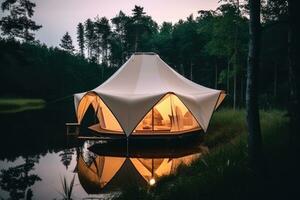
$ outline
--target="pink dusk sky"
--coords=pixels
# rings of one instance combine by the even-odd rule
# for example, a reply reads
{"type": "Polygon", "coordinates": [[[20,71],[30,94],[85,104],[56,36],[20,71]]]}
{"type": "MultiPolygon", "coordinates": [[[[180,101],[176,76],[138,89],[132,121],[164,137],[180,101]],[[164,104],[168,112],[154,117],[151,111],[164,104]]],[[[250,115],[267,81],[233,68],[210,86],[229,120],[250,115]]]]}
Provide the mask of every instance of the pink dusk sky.
{"type": "Polygon", "coordinates": [[[33,0],[36,4],[35,13],[33,18],[38,24],[42,24],[43,26],[36,34],[36,38],[49,46],[58,46],[61,38],[66,31],[68,31],[72,37],[73,41],[76,46],[76,27],[79,22],[83,22],[88,18],[92,18],[92,19],[98,15],[100,17],[104,16],[110,19],[117,15],[121,9],[126,15],[130,15],[135,4],[144,7],[144,11],[154,19],[159,25],[164,21],[175,23],[180,19],[185,19],[191,14],[197,15],[197,11],[204,10],[216,9],[218,5],[218,0],[33,0]]]}

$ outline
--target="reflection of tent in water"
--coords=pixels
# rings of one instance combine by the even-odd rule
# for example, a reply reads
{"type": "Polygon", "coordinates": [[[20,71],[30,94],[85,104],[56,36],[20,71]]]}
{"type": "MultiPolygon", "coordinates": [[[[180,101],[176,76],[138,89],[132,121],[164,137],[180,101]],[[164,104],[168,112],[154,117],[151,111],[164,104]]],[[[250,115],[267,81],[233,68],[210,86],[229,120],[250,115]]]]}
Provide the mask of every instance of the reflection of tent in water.
{"type": "Polygon", "coordinates": [[[80,183],[87,193],[92,194],[100,193],[101,191],[106,192],[104,191],[120,188],[122,184],[131,183],[135,183],[144,185],[149,184],[151,185],[154,184],[156,179],[164,175],[168,175],[173,173],[177,168],[180,164],[189,164],[201,155],[201,153],[198,153],[178,158],[132,158],[120,157],[100,156],[96,156],[91,159],[85,160],[82,154],[79,157],[77,163],[77,170],[78,176],[80,183]]]}
{"type": "Polygon", "coordinates": [[[87,109],[92,106],[99,122],[89,128],[93,130],[102,133],[134,135],[152,135],[156,134],[173,135],[202,129],[206,131],[213,112],[220,104],[226,95],[223,91],[211,89],[197,84],[185,78],[176,72],[155,54],[151,53],[136,53],[112,76],[108,80],[98,87],[92,90],[74,95],[75,106],[78,122],[81,123],[87,109]]]}

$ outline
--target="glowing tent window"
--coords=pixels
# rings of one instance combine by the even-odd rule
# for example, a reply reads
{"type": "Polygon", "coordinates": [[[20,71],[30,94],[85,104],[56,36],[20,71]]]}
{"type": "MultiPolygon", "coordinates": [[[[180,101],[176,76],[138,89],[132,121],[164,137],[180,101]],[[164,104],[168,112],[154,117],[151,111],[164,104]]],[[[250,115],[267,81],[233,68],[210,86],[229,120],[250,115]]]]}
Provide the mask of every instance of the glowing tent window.
{"type": "Polygon", "coordinates": [[[89,106],[92,105],[96,114],[99,123],[95,124],[90,127],[89,128],[95,131],[102,132],[121,133],[123,132],[121,127],[116,119],[112,113],[99,96],[94,93],[87,93],[81,100],[78,106],[77,113],[77,118],[79,123],[81,122],[89,106]]]}
{"type": "Polygon", "coordinates": [[[150,132],[157,133],[173,133],[186,131],[195,129],[201,129],[198,123],[192,114],[176,95],[172,94],[167,94],[149,111],[143,119],[137,126],[133,133],[135,135],[142,134],[146,134],[150,132]]]}

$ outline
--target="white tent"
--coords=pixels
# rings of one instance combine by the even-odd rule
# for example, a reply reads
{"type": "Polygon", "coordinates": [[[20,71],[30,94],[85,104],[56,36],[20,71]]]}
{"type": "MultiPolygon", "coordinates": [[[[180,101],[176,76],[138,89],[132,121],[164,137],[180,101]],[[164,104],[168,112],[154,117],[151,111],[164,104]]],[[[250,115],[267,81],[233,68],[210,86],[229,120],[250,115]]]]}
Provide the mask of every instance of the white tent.
{"type": "Polygon", "coordinates": [[[197,84],[187,79],[179,74],[170,67],[157,55],[153,53],[135,53],[130,58],[118,71],[102,84],[93,90],[74,95],[75,107],[78,121],[80,124],[90,104],[94,109],[100,122],[90,127],[90,128],[99,132],[115,134],[138,135],[167,134],[177,134],[202,129],[206,132],[211,117],[214,110],[218,107],[225,97],[225,93],[220,90],[211,89],[197,84]]]}

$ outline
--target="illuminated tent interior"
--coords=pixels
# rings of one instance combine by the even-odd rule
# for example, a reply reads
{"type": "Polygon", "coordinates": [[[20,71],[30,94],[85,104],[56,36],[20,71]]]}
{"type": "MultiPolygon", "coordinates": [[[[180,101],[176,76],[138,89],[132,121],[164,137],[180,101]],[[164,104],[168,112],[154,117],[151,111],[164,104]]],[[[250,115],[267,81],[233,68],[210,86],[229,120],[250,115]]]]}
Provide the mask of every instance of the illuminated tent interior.
{"type": "Polygon", "coordinates": [[[173,135],[202,129],[206,132],[211,117],[214,110],[218,107],[225,97],[224,91],[211,89],[197,84],[183,77],[171,68],[154,53],[136,53],[112,76],[108,80],[98,87],[92,90],[74,95],[74,100],[78,123],[80,124],[89,106],[93,107],[98,122],[88,128],[100,133],[118,134],[135,135],[173,135]]]}
{"type": "Polygon", "coordinates": [[[77,171],[79,180],[81,185],[88,194],[95,194],[103,192],[109,187],[112,188],[117,188],[116,185],[128,182],[135,182],[141,184],[147,184],[151,185],[155,184],[156,180],[165,175],[169,175],[175,172],[178,166],[182,164],[188,165],[194,160],[200,157],[201,153],[194,154],[178,158],[135,158],[119,157],[101,156],[97,156],[87,161],[81,154],[78,158],[77,163],[77,171]]]}

